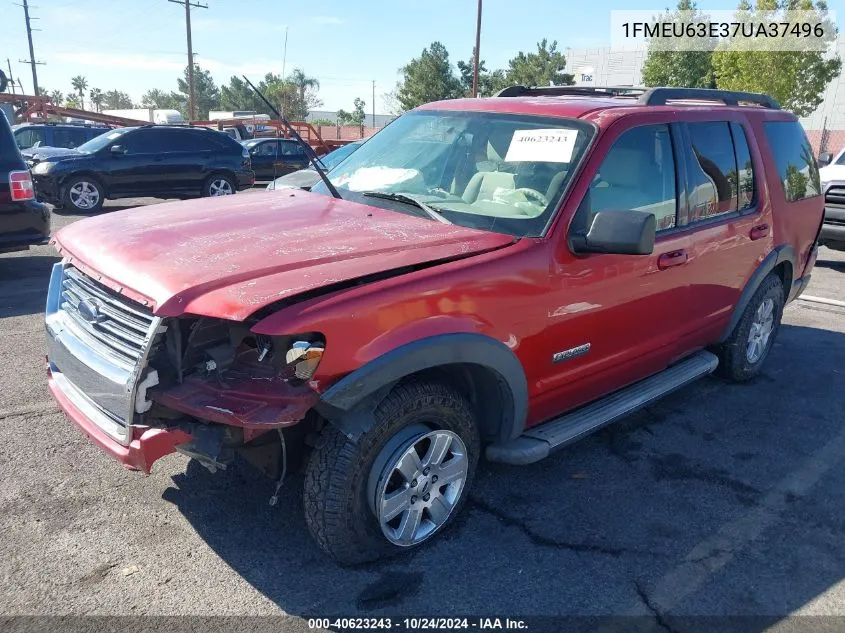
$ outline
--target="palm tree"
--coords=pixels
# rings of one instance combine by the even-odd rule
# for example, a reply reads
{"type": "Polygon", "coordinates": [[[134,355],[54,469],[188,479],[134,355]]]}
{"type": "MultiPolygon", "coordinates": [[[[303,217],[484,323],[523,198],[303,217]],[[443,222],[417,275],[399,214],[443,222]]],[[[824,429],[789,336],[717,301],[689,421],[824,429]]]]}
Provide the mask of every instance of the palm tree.
{"type": "Polygon", "coordinates": [[[296,102],[293,108],[292,114],[297,118],[305,119],[312,104],[311,101],[317,101],[314,94],[308,95],[311,91],[319,90],[320,84],[316,78],[307,76],[301,68],[296,68],[285,81],[286,84],[293,86],[297,94],[295,98],[296,102]],[[307,98],[310,95],[311,99],[307,98]]]}
{"type": "Polygon", "coordinates": [[[97,112],[101,112],[101,108],[104,99],[104,95],[102,91],[98,88],[92,88],[89,93],[89,97],[90,101],[96,110],[97,112]]]}
{"type": "Polygon", "coordinates": [[[84,90],[86,90],[88,86],[87,81],[84,76],[79,75],[72,78],[72,86],[75,91],[77,91],[79,98],[80,109],[84,109],[84,90]]]}

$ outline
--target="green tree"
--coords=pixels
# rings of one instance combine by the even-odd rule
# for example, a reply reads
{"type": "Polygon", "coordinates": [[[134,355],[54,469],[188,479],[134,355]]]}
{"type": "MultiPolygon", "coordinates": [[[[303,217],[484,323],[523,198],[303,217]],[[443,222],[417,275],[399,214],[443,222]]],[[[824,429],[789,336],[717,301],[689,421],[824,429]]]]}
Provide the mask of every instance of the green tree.
{"type": "Polygon", "coordinates": [[[557,40],[550,43],[545,38],[537,43],[537,53],[525,53],[520,51],[517,55],[509,61],[509,67],[506,73],[506,81],[508,85],[537,86],[562,85],[570,85],[574,83],[572,75],[565,73],[566,62],[564,54],[557,50],[557,40]]]}
{"type": "Polygon", "coordinates": [[[402,110],[409,110],[428,102],[461,97],[464,92],[460,81],[455,75],[449,59],[448,51],[442,43],[435,41],[427,48],[423,49],[420,57],[411,59],[401,70],[403,78],[397,85],[396,99],[398,107],[402,110]]]}
{"type": "Polygon", "coordinates": [[[103,101],[104,109],[128,109],[133,107],[133,102],[127,93],[116,90],[110,90],[105,93],[103,101]]]}
{"type": "MultiPolygon", "coordinates": [[[[483,59],[479,63],[478,96],[483,97],[490,96],[505,87],[507,83],[504,70],[498,69],[489,72],[483,59]]],[[[472,90],[475,52],[473,48],[473,54],[468,61],[458,61],[457,66],[459,73],[459,77],[463,91],[466,96],[471,96],[472,90]]]]}
{"type": "Polygon", "coordinates": [[[82,104],[81,104],[79,96],[75,94],[71,94],[67,96],[64,105],[66,108],[82,109],[82,104]]]}
{"type": "Polygon", "coordinates": [[[73,89],[77,92],[78,96],[78,107],[84,110],[84,91],[87,89],[88,85],[86,78],[83,76],[79,75],[74,77],[73,77],[71,81],[73,89]]]}
{"type": "Polygon", "coordinates": [[[311,125],[315,127],[322,126],[332,126],[336,125],[336,122],[328,119],[317,118],[310,121],[311,125]]]}
{"type": "Polygon", "coordinates": [[[323,103],[318,96],[320,85],[318,79],[308,76],[301,68],[295,68],[291,74],[282,82],[275,82],[275,91],[279,98],[283,113],[289,120],[304,121],[311,110],[320,107],[323,103]]]}
{"type": "Polygon", "coordinates": [[[175,92],[168,92],[158,89],[147,90],[142,97],[141,101],[141,105],[145,107],[151,107],[157,109],[170,109],[179,110],[185,116],[187,113],[187,100],[186,96],[175,92]]]}
{"type": "MultiPolygon", "coordinates": [[[[843,60],[836,54],[831,55],[816,51],[742,50],[749,45],[741,41],[732,41],[721,44],[713,54],[712,63],[717,85],[720,89],[739,90],[766,93],[778,100],[785,109],[793,111],[797,116],[808,116],[822,103],[824,90],[841,71],[843,60]]],[[[819,20],[827,24],[828,43],[835,41],[836,32],[828,18],[826,2],[818,0],[758,0],[755,8],[746,0],[742,0],[738,8],[738,18],[747,15],[757,19],[777,20],[777,17],[764,18],[760,11],[802,10],[815,12],[819,20]]]]}
{"type": "Polygon", "coordinates": [[[58,105],[63,104],[64,100],[64,93],[59,90],[50,90],[45,87],[39,87],[39,96],[49,97],[53,104],[58,105]]]}
{"type": "Polygon", "coordinates": [[[102,110],[102,106],[104,99],[104,95],[102,91],[98,88],[92,88],[89,93],[89,98],[91,103],[97,112],[99,112],[102,110]]]}
{"type": "MultiPolygon", "coordinates": [[[[201,69],[198,64],[194,64],[193,74],[194,76],[194,93],[195,99],[196,115],[200,120],[204,120],[208,119],[210,110],[218,109],[220,100],[220,91],[212,77],[210,71],[201,69]]],[[[177,79],[178,91],[183,94],[186,100],[189,98],[188,67],[186,67],[183,74],[183,78],[177,79]]]]}
{"type": "MultiPolygon", "coordinates": [[[[662,86],[708,88],[716,88],[712,65],[712,50],[677,50],[678,41],[661,38],[652,38],[649,42],[647,55],[642,70],[642,78],[644,86],[662,86]]],[[[706,22],[709,17],[698,10],[695,0],[680,0],[675,11],[667,11],[658,18],[661,22],[675,22],[681,20],[680,11],[694,12],[694,22],[706,22]]]]}
{"type": "MultiPolygon", "coordinates": [[[[228,85],[221,85],[220,90],[220,109],[225,111],[246,110],[250,110],[259,111],[258,106],[259,99],[256,98],[251,89],[242,79],[236,76],[231,76],[228,85]]],[[[262,110],[267,108],[261,101],[262,110]]]]}
{"type": "Polygon", "coordinates": [[[366,102],[359,98],[354,98],[354,110],[350,113],[342,109],[337,112],[337,119],[339,124],[344,125],[356,125],[358,126],[363,125],[366,115],[365,110],[366,102]]]}

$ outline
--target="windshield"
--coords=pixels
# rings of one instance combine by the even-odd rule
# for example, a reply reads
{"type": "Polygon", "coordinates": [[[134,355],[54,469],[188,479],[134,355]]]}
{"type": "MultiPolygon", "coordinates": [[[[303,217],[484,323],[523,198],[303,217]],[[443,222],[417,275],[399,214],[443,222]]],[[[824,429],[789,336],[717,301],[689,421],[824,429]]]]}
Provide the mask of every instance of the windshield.
{"type": "Polygon", "coordinates": [[[76,148],[77,151],[88,154],[94,153],[102,149],[116,139],[137,128],[119,128],[121,129],[112,130],[98,136],[83,144],[76,148]]]}
{"type": "MultiPolygon", "coordinates": [[[[339,148],[319,158],[321,162],[325,167],[326,171],[330,171],[336,167],[359,147],[360,147],[361,143],[350,143],[339,148]]],[[[313,167],[308,168],[313,169],[313,167]]]]}
{"type": "MultiPolygon", "coordinates": [[[[402,116],[370,139],[332,171],[330,179],[343,198],[407,213],[420,213],[407,203],[373,198],[365,192],[404,194],[428,205],[454,224],[521,236],[540,236],[547,225],[593,134],[593,127],[575,119],[482,112],[416,111],[402,116]]],[[[312,190],[318,193],[327,193],[325,185],[319,182],[312,190]]]]}

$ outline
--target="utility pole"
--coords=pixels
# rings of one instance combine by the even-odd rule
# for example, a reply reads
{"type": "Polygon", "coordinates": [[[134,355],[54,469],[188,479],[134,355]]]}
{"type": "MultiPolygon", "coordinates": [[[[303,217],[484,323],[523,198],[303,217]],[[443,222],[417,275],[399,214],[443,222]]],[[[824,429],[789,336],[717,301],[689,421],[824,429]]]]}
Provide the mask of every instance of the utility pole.
{"type": "Polygon", "coordinates": [[[185,9],[185,13],[187,41],[188,64],[189,110],[189,120],[196,120],[196,114],[195,91],[194,72],[194,57],[192,47],[192,43],[190,13],[191,8],[200,8],[207,9],[209,5],[203,5],[199,3],[188,0],[167,0],[177,4],[184,5],[185,9]]]}
{"type": "Polygon", "coordinates": [[[372,81],[372,125],[374,129],[376,126],[375,101],[375,80],[372,81]]]}
{"type": "Polygon", "coordinates": [[[477,23],[474,56],[473,81],[472,88],[472,95],[474,99],[478,96],[478,91],[480,56],[480,40],[482,16],[482,0],[478,0],[477,15],[477,23]]]}
{"type": "Polygon", "coordinates": [[[24,9],[30,57],[29,60],[18,60],[22,63],[28,63],[31,67],[33,82],[34,93],[37,97],[39,93],[36,66],[39,65],[43,65],[43,62],[37,62],[34,54],[34,50],[32,38],[32,31],[37,29],[31,29],[31,20],[37,19],[39,18],[31,18],[29,14],[28,0],[22,0],[24,4],[18,5],[24,9]]]}
{"type": "Polygon", "coordinates": [[[7,57],[7,65],[9,73],[8,80],[9,78],[9,84],[11,88],[12,92],[12,94],[15,94],[15,81],[13,77],[12,72],[10,61],[7,57]]]}

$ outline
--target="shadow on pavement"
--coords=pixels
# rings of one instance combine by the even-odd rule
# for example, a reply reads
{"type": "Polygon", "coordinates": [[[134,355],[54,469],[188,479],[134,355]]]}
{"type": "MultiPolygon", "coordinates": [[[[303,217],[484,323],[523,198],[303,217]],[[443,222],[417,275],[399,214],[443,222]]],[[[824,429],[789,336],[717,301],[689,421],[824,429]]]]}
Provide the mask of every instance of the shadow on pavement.
{"type": "Polygon", "coordinates": [[[44,311],[47,292],[47,287],[52,266],[61,260],[58,256],[36,255],[24,254],[16,256],[0,256],[0,318],[32,314],[44,311]]]}
{"type": "Polygon", "coordinates": [[[841,582],[845,573],[845,454],[830,454],[829,446],[845,445],[845,400],[829,396],[844,391],[845,377],[835,351],[845,348],[845,335],[827,330],[784,325],[762,376],[743,386],[706,379],[535,465],[523,467],[482,464],[468,505],[453,527],[428,546],[398,558],[353,569],[340,568],[323,556],[308,536],[302,513],[302,475],[289,477],[275,509],[267,506],[274,484],[244,467],[212,475],[193,462],[164,494],[226,563],[287,613],[300,616],[425,615],[642,616],[662,630],[683,630],[681,615],[756,616],[741,622],[741,630],[760,632],[841,582]]]}

